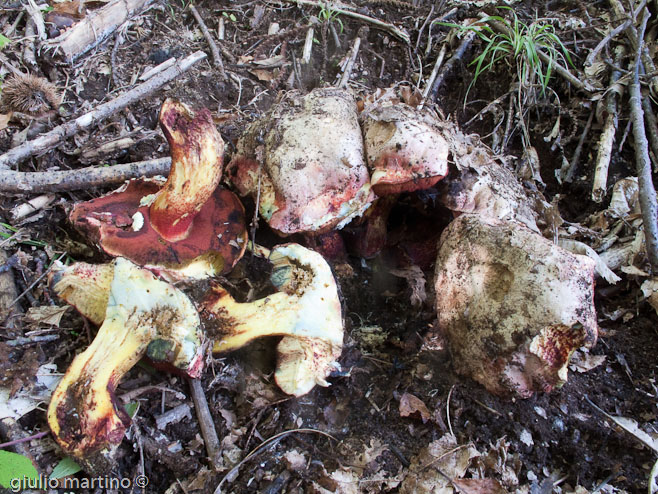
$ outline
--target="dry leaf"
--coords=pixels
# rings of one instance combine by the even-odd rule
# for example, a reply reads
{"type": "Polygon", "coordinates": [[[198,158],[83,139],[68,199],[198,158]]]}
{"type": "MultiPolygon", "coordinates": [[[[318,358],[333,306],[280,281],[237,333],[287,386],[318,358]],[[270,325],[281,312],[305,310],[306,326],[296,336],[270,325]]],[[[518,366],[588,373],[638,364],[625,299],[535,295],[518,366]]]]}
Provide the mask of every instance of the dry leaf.
{"type": "Polygon", "coordinates": [[[458,488],[459,492],[466,494],[506,494],[507,492],[500,484],[497,480],[484,478],[485,479],[454,479],[452,483],[456,487],[458,488]]]}
{"type": "Polygon", "coordinates": [[[640,428],[635,420],[630,418],[615,416],[606,415],[620,427],[631,434],[637,439],[648,447],[658,453],[658,437],[649,434],[641,429],[640,428]]]}
{"type": "Polygon", "coordinates": [[[253,69],[248,71],[255,76],[261,81],[270,82],[275,79],[278,75],[278,71],[273,71],[265,69],[253,69]]]}
{"type": "Polygon", "coordinates": [[[653,279],[647,280],[641,285],[641,289],[648,302],[655,310],[658,314],[658,277],[654,277],[653,279]]]}
{"type": "Polygon", "coordinates": [[[408,393],[404,393],[401,398],[399,408],[400,416],[407,417],[419,413],[424,424],[428,421],[431,415],[428,409],[422,400],[413,395],[408,393]]]}
{"type": "Polygon", "coordinates": [[[572,356],[569,366],[572,371],[576,371],[583,373],[593,369],[604,363],[607,358],[603,355],[591,355],[588,353],[584,353],[580,351],[575,351],[572,356]]]}
{"type": "Polygon", "coordinates": [[[25,317],[26,321],[34,324],[43,325],[52,325],[58,327],[63,316],[70,307],[71,306],[47,306],[33,307],[29,309],[25,317]]]}
{"type": "Polygon", "coordinates": [[[12,117],[12,112],[11,112],[7,114],[0,114],[0,131],[6,129],[12,117]]]}

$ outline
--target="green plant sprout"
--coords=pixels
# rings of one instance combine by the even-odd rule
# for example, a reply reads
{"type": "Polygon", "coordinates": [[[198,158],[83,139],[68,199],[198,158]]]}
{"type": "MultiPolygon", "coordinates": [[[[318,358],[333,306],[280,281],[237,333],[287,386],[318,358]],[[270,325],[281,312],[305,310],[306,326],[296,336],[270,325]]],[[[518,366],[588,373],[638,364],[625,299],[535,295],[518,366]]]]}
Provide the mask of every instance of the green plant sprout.
{"type": "Polygon", "coordinates": [[[487,16],[472,25],[464,26],[452,23],[439,23],[463,31],[472,31],[485,43],[484,50],[470,63],[475,65],[475,74],[467,90],[466,96],[481,74],[490,70],[500,62],[504,60],[509,64],[515,63],[519,86],[519,92],[533,87],[538,83],[541,88],[541,95],[545,93],[556,62],[565,62],[573,66],[569,52],[556,33],[554,27],[550,24],[535,22],[527,24],[519,20],[518,16],[510,7],[502,6],[497,8],[510,10],[513,17],[511,21],[501,16],[487,16]],[[501,24],[504,28],[503,32],[496,32],[491,25],[495,23],[501,24]],[[547,56],[548,62],[543,61],[539,55],[540,50],[547,56]]]}
{"type": "Polygon", "coordinates": [[[330,25],[335,21],[339,26],[340,35],[344,30],[344,26],[342,21],[339,17],[341,13],[333,9],[331,5],[323,4],[322,8],[318,15],[318,18],[323,24],[330,25]]]}

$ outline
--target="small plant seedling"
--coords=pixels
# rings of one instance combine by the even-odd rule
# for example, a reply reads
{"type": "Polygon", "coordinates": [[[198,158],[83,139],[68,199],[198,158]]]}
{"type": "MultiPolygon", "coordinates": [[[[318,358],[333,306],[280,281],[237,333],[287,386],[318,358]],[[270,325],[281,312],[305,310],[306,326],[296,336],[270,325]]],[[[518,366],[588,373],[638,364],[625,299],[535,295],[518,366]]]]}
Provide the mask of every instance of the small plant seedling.
{"type": "Polygon", "coordinates": [[[517,76],[519,83],[519,92],[527,89],[538,83],[543,96],[548,85],[556,62],[566,62],[573,65],[568,51],[556,33],[553,25],[536,22],[526,24],[520,21],[516,13],[508,7],[500,6],[499,9],[511,10],[513,16],[511,21],[501,16],[486,16],[479,21],[469,26],[463,26],[451,23],[439,23],[465,31],[473,31],[484,43],[484,50],[470,63],[475,65],[475,75],[468,88],[466,96],[481,74],[493,68],[501,61],[516,65],[517,76]],[[490,25],[495,22],[502,24],[505,29],[503,33],[496,32],[490,25]],[[539,56],[539,51],[545,53],[548,58],[548,62],[544,62],[539,56]]]}
{"type": "Polygon", "coordinates": [[[322,8],[318,15],[318,19],[324,24],[330,25],[334,22],[338,23],[340,35],[344,30],[344,26],[342,21],[339,16],[340,16],[340,12],[336,11],[329,5],[325,4],[322,8]]]}
{"type": "Polygon", "coordinates": [[[232,22],[237,22],[237,18],[234,13],[223,12],[222,15],[225,18],[231,21],[232,22]]]}

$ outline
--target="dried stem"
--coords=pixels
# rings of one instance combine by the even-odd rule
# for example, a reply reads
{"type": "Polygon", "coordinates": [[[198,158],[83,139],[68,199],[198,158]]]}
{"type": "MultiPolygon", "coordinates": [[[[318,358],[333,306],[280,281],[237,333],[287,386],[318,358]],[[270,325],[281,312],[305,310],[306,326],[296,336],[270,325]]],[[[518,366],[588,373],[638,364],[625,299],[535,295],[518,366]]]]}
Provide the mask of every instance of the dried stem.
{"type": "Polygon", "coordinates": [[[55,128],[49,132],[12,149],[0,157],[0,170],[6,170],[11,165],[17,164],[36,154],[50,150],[67,138],[82,130],[89,128],[119,111],[134,102],[142,99],[191,68],[195,64],[207,56],[203,51],[197,51],[161,73],[112,100],[99,106],[94,110],[55,128]]]}
{"type": "Polygon", "coordinates": [[[214,468],[219,467],[220,445],[214,423],[208,405],[204,390],[203,391],[200,379],[188,379],[193,400],[195,405],[195,409],[206,448],[211,463],[214,468]]]}
{"type": "Polygon", "coordinates": [[[337,87],[342,88],[346,87],[346,86],[349,81],[354,65],[356,58],[358,54],[361,42],[361,37],[357,36],[354,41],[352,48],[351,53],[343,73],[341,76],[339,83],[337,87]]]}
{"type": "Polygon", "coordinates": [[[103,186],[121,183],[129,179],[144,176],[148,177],[158,175],[166,176],[170,170],[171,158],[167,157],[157,159],[105,167],[91,167],[62,171],[30,172],[21,172],[0,170],[0,192],[5,192],[31,194],[38,192],[60,192],[85,189],[92,187],[103,186]]]}
{"type": "Polygon", "coordinates": [[[218,75],[222,81],[226,80],[226,75],[223,62],[217,45],[214,40],[205,23],[194,5],[190,4],[189,8],[198,24],[210,48],[214,66],[218,69],[218,75]]]}
{"type": "Polygon", "coordinates": [[[632,79],[630,86],[630,103],[635,143],[635,154],[639,188],[639,196],[643,222],[647,254],[653,273],[658,273],[658,206],[655,189],[652,180],[650,159],[644,121],[644,113],[642,107],[642,97],[639,80],[639,74],[643,49],[643,35],[649,15],[645,8],[639,35],[634,27],[635,36],[638,41],[632,79]]]}
{"type": "MultiPolygon", "coordinates": [[[[593,187],[591,196],[593,201],[597,202],[601,202],[605,196],[607,188],[607,184],[608,170],[611,158],[613,145],[618,124],[618,108],[617,101],[622,92],[622,87],[616,83],[621,76],[621,72],[617,70],[613,70],[611,75],[610,86],[606,102],[606,118],[599,142],[593,187]]],[[[625,48],[620,44],[616,49],[615,60],[615,64],[619,64],[625,54],[625,48]]]]}

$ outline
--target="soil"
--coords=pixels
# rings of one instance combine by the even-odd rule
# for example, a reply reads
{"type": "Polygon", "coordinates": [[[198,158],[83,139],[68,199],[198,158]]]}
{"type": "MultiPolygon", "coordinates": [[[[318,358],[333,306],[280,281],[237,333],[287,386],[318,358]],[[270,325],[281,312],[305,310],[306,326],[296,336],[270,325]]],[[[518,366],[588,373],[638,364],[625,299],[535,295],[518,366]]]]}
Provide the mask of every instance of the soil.
{"type": "MultiPolygon", "coordinates": [[[[329,379],[331,387],[317,387],[300,399],[281,394],[273,380],[275,337],[222,357],[210,357],[202,381],[223,450],[218,471],[211,471],[195,414],[159,430],[154,417],[183,403],[192,404],[187,383],[179,377],[162,373],[143,363],[130,370],[117,388],[117,396],[152,384],[131,402],[140,403],[131,429],[122,443],[112,477],[132,477],[143,472],[150,481],[144,492],[213,492],[223,478],[222,492],[300,493],[305,492],[404,492],[401,481],[421,463],[441,482],[442,476],[419,459],[429,444],[451,434],[457,445],[470,445],[482,455],[470,462],[466,477],[495,478],[508,492],[645,492],[656,454],[600,412],[635,419],[647,433],[657,433],[656,357],[658,346],[656,312],[640,297],[638,277],[626,274],[616,286],[597,280],[596,305],[601,326],[598,342],[588,355],[605,356],[603,363],[586,372],[571,369],[564,387],[526,399],[493,396],[477,383],[454,373],[451,358],[434,326],[433,251],[422,265],[428,294],[425,303],[413,306],[408,282],[389,273],[409,260],[404,241],[434,242],[452,214],[434,204],[431,191],[402,195],[390,218],[388,247],[374,259],[347,258],[330,261],[340,286],[345,324],[345,344],[338,371],[329,379]],[[404,416],[399,406],[408,393],[425,405],[404,416]]],[[[477,15],[479,8],[464,2],[418,2],[417,6],[398,0],[356,1],[360,13],[403,27],[412,36],[409,47],[390,33],[342,14],[323,24],[318,9],[286,3],[200,1],[196,6],[215,36],[220,18],[225,24],[224,65],[235,77],[224,81],[207,60],[150,96],[135,103],[106,122],[65,142],[56,150],[22,164],[21,171],[81,168],[80,153],[140,127],[135,145],[106,157],[105,164],[126,163],[167,155],[167,145],[157,126],[158,109],[165,97],[177,97],[193,107],[209,107],[226,142],[229,157],[242,130],[271,107],[280,91],[310,89],[335,83],[356,35],[363,39],[349,85],[361,97],[402,82],[412,86],[429,73],[444,42],[452,53],[461,39],[446,40],[447,26],[420,27],[456,8],[447,20],[458,23],[477,15]],[[317,20],[311,63],[302,64],[291,88],[292,52],[299,60],[309,21],[317,20]],[[259,71],[247,62],[284,54],[284,66],[259,71]],[[272,24],[277,22],[283,35],[267,35],[272,24]],[[338,47],[328,24],[337,32],[338,47]]],[[[117,96],[150,66],[208,47],[185,1],[161,2],[129,23],[121,43],[110,40],[72,66],[53,62],[43,52],[38,60],[43,73],[65,89],[66,120],[117,96]]],[[[596,138],[586,140],[574,182],[561,184],[554,177],[564,157],[571,158],[594,103],[559,78],[551,79],[552,95],[527,108],[528,126],[539,157],[544,184],[538,184],[548,202],[555,201],[564,220],[579,223],[604,207],[589,200],[596,153],[596,138]],[[563,139],[558,147],[545,140],[559,114],[563,139]]],[[[32,284],[55,257],[65,252],[70,261],[100,262],[106,259],[86,244],[65,217],[72,204],[113,190],[109,187],[57,194],[55,203],[20,227],[20,241],[4,245],[8,256],[25,253],[12,269],[19,293],[29,288],[18,304],[21,311],[57,302],[44,280],[32,284]]],[[[515,68],[503,64],[480,76],[463,104],[474,70],[468,63],[483,47],[478,39],[447,75],[436,97],[436,109],[491,145],[492,133],[508,106],[478,115],[489,103],[511,90],[515,68]]],[[[53,361],[61,371],[87,346],[95,329],[70,310],[58,325],[42,332],[57,335],[57,341],[10,347],[0,343],[0,374],[16,389],[30,386],[39,365],[53,361]]],[[[605,27],[605,7],[570,0],[548,4],[529,0],[513,6],[521,19],[552,18],[578,67],[601,37],[597,28],[605,27]]],[[[27,450],[47,475],[63,456],[53,440],[47,437],[30,442],[27,450]]],[[[632,151],[629,145],[614,154],[608,183],[635,173],[632,151]]],[[[229,277],[236,295],[246,297],[245,272],[261,284],[264,275],[244,258],[229,277]]],[[[39,407],[17,420],[25,435],[47,430],[46,414],[39,407]]],[[[505,152],[521,164],[524,146],[519,128],[513,130],[505,152]]],[[[2,341],[24,336],[31,328],[19,321],[2,326],[2,341]]],[[[261,220],[256,236],[258,242],[269,246],[282,242],[261,220]]],[[[0,151],[5,152],[22,127],[14,123],[0,133],[0,151]]],[[[24,197],[3,197],[0,205],[6,214],[24,197]]],[[[8,25],[15,21],[19,8],[2,13],[8,25]]],[[[9,47],[2,52],[16,62],[22,56],[9,47]]],[[[485,11],[494,15],[493,3],[483,2],[485,11]]],[[[246,200],[247,218],[252,218],[253,204],[246,200]]]]}

